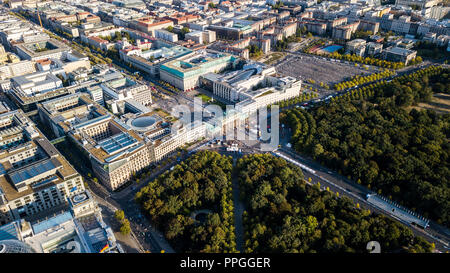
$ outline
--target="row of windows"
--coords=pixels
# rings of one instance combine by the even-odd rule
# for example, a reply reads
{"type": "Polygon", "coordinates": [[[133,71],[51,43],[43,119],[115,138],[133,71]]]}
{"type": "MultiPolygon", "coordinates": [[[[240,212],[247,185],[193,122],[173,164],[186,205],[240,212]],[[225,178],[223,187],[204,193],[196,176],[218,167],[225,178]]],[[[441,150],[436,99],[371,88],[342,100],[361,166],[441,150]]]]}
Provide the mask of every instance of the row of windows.
{"type": "MultiPolygon", "coordinates": [[[[59,184],[57,188],[61,191],[58,195],[58,190],[55,188],[51,188],[50,192],[44,191],[39,192],[35,192],[31,195],[28,195],[24,197],[22,202],[22,199],[18,199],[14,201],[15,207],[20,207],[26,204],[30,204],[34,200],[37,205],[41,206],[42,204],[42,199],[46,202],[50,202],[51,199],[55,200],[59,200],[65,196],[68,195],[67,192],[68,191],[64,188],[64,184],[59,184]]],[[[69,190],[75,186],[76,185],[79,190],[83,189],[84,188],[81,182],[81,177],[77,177],[74,182],[72,181],[67,182],[67,186],[69,190]]]]}

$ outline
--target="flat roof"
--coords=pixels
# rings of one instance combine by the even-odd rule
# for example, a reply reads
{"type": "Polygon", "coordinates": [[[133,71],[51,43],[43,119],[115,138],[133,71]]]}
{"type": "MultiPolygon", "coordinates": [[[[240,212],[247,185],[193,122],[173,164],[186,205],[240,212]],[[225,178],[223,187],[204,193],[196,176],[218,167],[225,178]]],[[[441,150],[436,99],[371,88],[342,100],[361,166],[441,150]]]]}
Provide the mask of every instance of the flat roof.
{"type": "Polygon", "coordinates": [[[109,154],[112,154],[120,150],[131,146],[138,141],[130,135],[124,132],[123,132],[116,135],[114,135],[106,139],[99,142],[98,143],[102,148],[106,152],[109,154]]]}
{"type": "Polygon", "coordinates": [[[62,213],[50,218],[40,222],[33,224],[32,223],[32,227],[34,234],[38,234],[44,231],[48,230],[61,224],[65,222],[69,221],[73,219],[72,214],[68,211],[62,213]]]}
{"type": "Polygon", "coordinates": [[[406,48],[396,47],[391,47],[384,50],[390,53],[406,56],[415,52],[416,51],[405,49],[406,48]]]}
{"type": "Polygon", "coordinates": [[[234,61],[235,57],[233,55],[225,53],[212,53],[204,51],[202,53],[187,57],[183,58],[179,58],[165,63],[160,66],[160,70],[166,71],[179,77],[188,77],[196,74],[196,71],[201,70],[205,68],[220,64],[224,62],[234,61]]]}
{"type": "Polygon", "coordinates": [[[32,126],[37,134],[20,145],[14,148],[14,151],[10,150],[1,149],[2,153],[1,158],[3,159],[1,166],[8,175],[0,175],[0,186],[8,200],[11,201],[34,192],[33,187],[29,186],[24,190],[20,192],[13,186],[24,182],[25,180],[33,178],[35,176],[51,170],[58,167],[58,171],[54,173],[54,179],[43,184],[37,185],[40,187],[50,187],[63,182],[64,180],[79,174],[75,170],[69,163],[31,122],[25,116],[21,110],[16,110],[16,111],[5,113],[9,118],[9,116],[20,122],[22,122],[13,128],[19,128],[23,133],[27,127],[25,126],[32,126]],[[16,151],[21,152],[25,149],[28,150],[37,148],[45,155],[43,159],[36,161],[32,164],[27,166],[14,169],[11,163],[6,158],[13,155],[16,151]],[[6,176],[9,176],[10,180],[8,180],[6,176]]]}
{"type": "Polygon", "coordinates": [[[32,178],[53,170],[55,170],[62,166],[62,164],[60,163],[55,159],[50,158],[25,167],[21,169],[15,170],[11,172],[8,174],[12,182],[16,185],[21,183],[32,178]]]}

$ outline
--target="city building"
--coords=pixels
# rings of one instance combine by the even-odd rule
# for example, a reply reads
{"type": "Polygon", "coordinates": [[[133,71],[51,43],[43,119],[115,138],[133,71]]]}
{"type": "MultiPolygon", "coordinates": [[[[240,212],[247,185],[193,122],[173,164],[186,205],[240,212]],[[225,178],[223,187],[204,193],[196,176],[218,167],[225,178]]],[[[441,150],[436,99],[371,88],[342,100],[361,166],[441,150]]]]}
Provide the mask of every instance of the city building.
{"type": "Polygon", "coordinates": [[[148,106],[152,105],[152,94],[149,86],[141,82],[134,81],[126,77],[121,78],[101,83],[100,86],[103,90],[103,93],[106,106],[114,113],[125,113],[126,111],[137,112],[142,112],[144,113],[149,112],[148,106]]]}
{"type": "Polygon", "coordinates": [[[60,134],[64,133],[68,135],[72,143],[88,156],[92,166],[93,172],[104,185],[111,190],[114,190],[130,180],[134,174],[140,171],[151,163],[149,152],[142,138],[131,130],[126,129],[122,122],[86,96],[75,94],[48,101],[39,107],[39,113],[41,118],[52,124],[52,129],[60,134]]]}
{"type": "Polygon", "coordinates": [[[84,184],[81,177],[69,163],[25,115],[20,109],[0,114],[0,223],[7,223],[14,220],[31,218],[35,215],[42,214],[56,207],[67,206],[67,199],[85,190],[84,184]]]}
{"type": "Polygon", "coordinates": [[[366,48],[366,40],[360,39],[355,39],[346,43],[346,53],[351,54],[353,54],[359,56],[364,56],[366,48]]]}
{"type": "Polygon", "coordinates": [[[61,79],[51,73],[47,71],[41,72],[36,72],[20,76],[14,77],[11,80],[11,85],[15,92],[22,94],[26,96],[32,96],[35,94],[39,94],[44,93],[58,89],[63,87],[61,79]]]}
{"type": "Polygon", "coordinates": [[[381,54],[383,49],[383,44],[379,43],[372,42],[368,42],[366,46],[366,55],[371,56],[375,56],[381,54]]]}
{"type": "Polygon", "coordinates": [[[199,78],[200,76],[210,72],[219,72],[225,69],[233,66],[237,58],[229,54],[223,53],[212,52],[204,50],[194,55],[180,58],[161,64],[160,69],[160,76],[161,80],[165,81],[178,88],[184,91],[188,91],[199,86],[199,78]]]}
{"type": "MultiPolygon", "coordinates": [[[[222,41],[218,41],[207,47],[210,49],[220,52],[228,53],[233,55],[244,59],[248,59],[249,57],[249,49],[245,47],[244,48],[236,46],[232,43],[226,43],[222,41]]],[[[246,43],[249,44],[250,43],[250,39],[244,39],[248,42],[246,43]]]]}
{"type": "Polygon", "coordinates": [[[23,60],[25,61],[21,61],[14,63],[9,63],[2,66],[0,66],[0,91],[7,93],[11,88],[11,83],[10,78],[36,72],[36,63],[28,60],[23,60]]]}
{"type": "Polygon", "coordinates": [[[306,29],[307,31],[317,35],[323,35],[326,33],[327,29],[327,24],[324,22],[320,22],[313,20],[305,20],[298,22],[299,27],[306,27],[306,29]]]}
{"type": "Polygon", "coordinates": [[[406,64],[411,60],[415,58],[417,53],[416,51],[403,48],[399,47],[389,47],[385,49],[384,49],[382,53],[384,59],[395,62],[402,62],[406,64]]]}
{"type": "Polygon", "coordinates": [[[155,30],[160,29],[165,29],[170,26],[174,27],[174,25],[173,21],[166,19],[158,19],[150,17],[145,17],[147,18],[139,18],[136,20],[134,20],[129,23],[131,28],[147,33],[154,37],[155,37],[155,30]]]}
{"type": "Polygon", "coordinates": [[[156,30],[155,31],[155,37],[159,39],[161,39],[172,42],[177,42],[178,40],[178,35],[176,34],[163,29],[158,29],[156,30]]]}
{"type": "Polygon", "coordinates": [[[343,25],[333,28],[332,33],[332,38],[340,40],[347,40],[351,39],[351,35],[357,31],[360,24],[359,20],[355,22],[349,24],[343,25]]]}
{"type": "Polygon", "coordinates": [[[395,3],[395,5],[402,6],[416,6],[422,9],[429,8],[436,5],[442,1],[440,0],[396,0],[395,3]]]}
{"type": "Polygon", "coordinates": [[[121,49],[119,53],[122,60],[141,70],[146,72],[151,75],[155,77],[159,77],[159,69],[161,64],[179,57],[185,56],[193,53],[193,51],[184,47],[168,43],[161,40],[156,40],[149,42],[145,42],[143,43],[149,46],[143,47],[141,42],[138,46],[129,46],[121,49]]]}
{"type": "Polygon", "coordinates": [[[10,88],[9,93],[14,103],[25,112],[29,113],[37,110],[37,103],[62,96],[72,93],[76,93],[76,86],[71,87],[64,87],[50,91],[44,92],[33,92],[29,94],[23,92],[16,88],[10,88]]]}
{"type": "Polygon", "coordinates": [[[238,112],[245,115],[256,112],[259,108],[267,106],[274,103],[296,97],[300,95],[301,85],[301,81],[291,77],[276,77],[276,72],[274,67],[269,67],[260,63],[248,63],[244,65],[242,70],[233,71],[220,75],[213,73],[209,73],[201,77],[202,86],[212,92],[216,95],[230,102],[235,103],[235,107],[238,112]]]}
{"type": "Polygon", "coordinates": [[[88,191],[84,191],[72,196],[68,199],[69,207],[42,218],[31,221],[27,221],[23,219],[17,220],[5,225],[0,226],[0,245],[6,241],[15,242],[16,247],[20,241],[25,248],[19,252],[50,253],[124,253],[123,249],[116,241],[116,239],[110,227],[105,224],[100,213],[100,209],[88,191]]]}
{"type": "Polygon", "coordinates": [[[195,31],[185,34],[185,40],[192,40],[199,44],[208,44],[214,42],[216,39],[216,34],[214,31],[208,30],[204,30],[206,31],[195,31]]]}
{"type": "Polygon", "coordinates": [[[15,46],[17,53],[22,59],[35,61],[45,59],[62,59],[64,52],[71,51],[70,47],[54,39],[49,39],[42,41],[38,42],[34,42],[22,43],[15,46]]]}

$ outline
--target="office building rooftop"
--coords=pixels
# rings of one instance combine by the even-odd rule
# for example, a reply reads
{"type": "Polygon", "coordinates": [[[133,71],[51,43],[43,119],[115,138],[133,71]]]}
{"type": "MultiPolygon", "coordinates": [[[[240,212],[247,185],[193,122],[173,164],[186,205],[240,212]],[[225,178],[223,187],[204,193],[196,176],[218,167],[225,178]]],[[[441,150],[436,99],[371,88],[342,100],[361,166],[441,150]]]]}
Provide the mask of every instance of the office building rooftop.
{"type": "Polygon", "coordinates": [[[8,200],[13,200],[17,198],[45,188],[50,187],[63,182],[67,179],[78,174],[76,171],[24,114],[20,109],[15,111],[9,112],[0,115],[0,188],[8,200]]]}

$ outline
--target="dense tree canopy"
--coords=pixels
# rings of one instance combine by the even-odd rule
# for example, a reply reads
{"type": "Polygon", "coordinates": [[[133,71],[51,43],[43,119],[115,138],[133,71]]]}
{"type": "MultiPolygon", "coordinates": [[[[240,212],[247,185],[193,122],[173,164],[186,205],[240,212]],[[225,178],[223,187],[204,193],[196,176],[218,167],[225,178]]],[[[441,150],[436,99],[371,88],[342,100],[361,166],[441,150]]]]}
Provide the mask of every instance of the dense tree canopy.
{"type": "Polygon", "coordinates": [[[135,199],[147,213],[152,220],[164,234],[176,250],[183,252],[235,252],[235,243],[233,209],[231,186],[232,159],[214,152],[202,151],[192,156],[187,160],[175,166],[173,170],[167,171],[155,180],[144,187],[136,195],[135,199]],[[199,210],[206,210],[210,211],[204,221],[197,220],[192,214],[199,210]]]}
{"type": "Polygon", "coordinates": [[[368,211],[358,209],[349,198],[338,198],[330,192],[320,190],[315,186],[306,185],[301,169],[288,163],[283,159],[267,154],[245,156],[237,161],[237,167],[242,197],[245,201],[247,210],[244,214],[245,244],[245,252],[294,252],[298,253],[327,252],[367,252],[366,247],[368,242],[374,240],[380,242],[382,252],[406,251],[413,252],[427,252],[432,250],[432,246],[422,238],[414,237],[410,229],[383,216],[372,214],[368,211]]]}
{"type": "Polygon", "coordinates": [[[310,155],[319,161],[377,192],[385,195],[435,220],[448,226],[450,222],[449,158],[450,146],[448,140],[450,132],[450,115],[438,115],[433,110],[419,111],[408,106],[431,99],[433,92],[449,92],[450,88],[448,78],[449,70],[435,67],[431,67],[395,79],[388,83],[385,82],[347,95],[328,104],[313,108],[309,112],[299,109],[290,110],[284,117],[284,121],[292,128],[293,146],[299,152],[310,155]]]}

